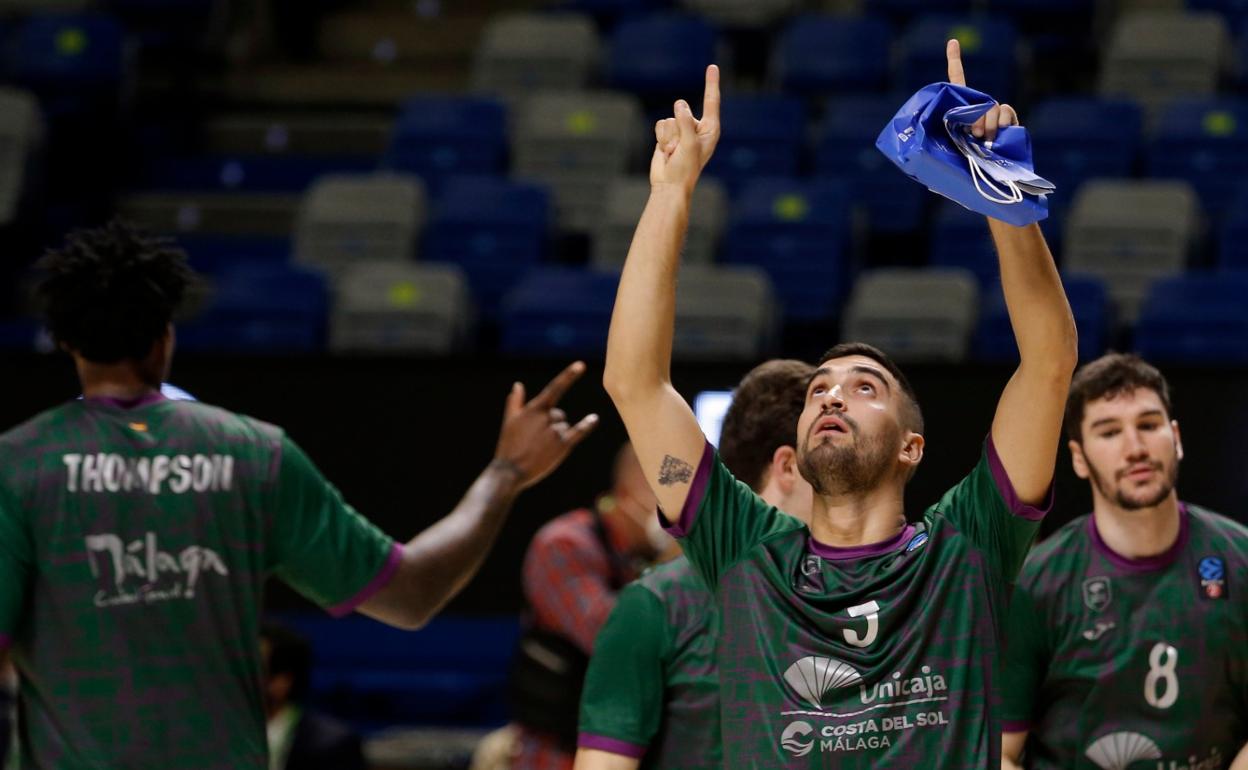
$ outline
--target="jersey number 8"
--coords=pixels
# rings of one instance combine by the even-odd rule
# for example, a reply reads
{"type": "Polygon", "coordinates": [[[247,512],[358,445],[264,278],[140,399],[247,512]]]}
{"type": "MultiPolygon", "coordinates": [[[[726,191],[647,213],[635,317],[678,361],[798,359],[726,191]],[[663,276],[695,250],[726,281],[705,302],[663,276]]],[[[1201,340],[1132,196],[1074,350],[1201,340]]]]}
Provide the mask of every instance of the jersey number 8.
{"type": "Polygon", "coordinates": [[[1177,649],[1162,642],[1154,645],[1149,654],[1150,669],[1144,683],[1144,696],[1148,704],[1159,709],[1166,709],[1172,706],[1178,698],[1179,688],[1176,670],[1178,659],[1177,649]]]}

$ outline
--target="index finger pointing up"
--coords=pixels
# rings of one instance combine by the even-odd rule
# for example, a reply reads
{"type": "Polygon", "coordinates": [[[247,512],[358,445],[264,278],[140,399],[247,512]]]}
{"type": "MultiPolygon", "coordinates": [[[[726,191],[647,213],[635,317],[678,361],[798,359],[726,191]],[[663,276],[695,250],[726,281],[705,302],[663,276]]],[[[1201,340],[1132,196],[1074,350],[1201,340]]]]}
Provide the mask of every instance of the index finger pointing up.
{"type": "Polygon", "coordinates": [[[954,85],[965,86],[966,82],[961,56],[960,45],[957,39],[950,39],[947,44],[946,52],[948,64],[948,81],[954,85]]]}
{"type": "Polygon", "coordinates": [[[717,65],[712,64],[707,67],[705,82],[705,88],[702,110],[701,123],[709,122],[717,126],[719,121],[720,99],[720,71],[717,65]]]}
{"type": "Polygon", "coordinates": [[[585,371],[584,363],[577,361],[567,367],[548,384],[529,404],[536,409],[545,410],[554,408],[564,394],[570,387],[585,371]]]}

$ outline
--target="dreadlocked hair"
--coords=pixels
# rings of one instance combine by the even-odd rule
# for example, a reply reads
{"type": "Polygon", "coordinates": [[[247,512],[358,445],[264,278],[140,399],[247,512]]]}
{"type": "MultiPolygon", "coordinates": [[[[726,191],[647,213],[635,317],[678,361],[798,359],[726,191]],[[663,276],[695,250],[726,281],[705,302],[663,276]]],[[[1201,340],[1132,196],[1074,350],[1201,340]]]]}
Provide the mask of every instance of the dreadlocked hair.
{"type": "Polygon", "coordinates": [[[35,291],[54,341],[93,362],[106,363],[145,359],[166,329],[194,277],[184,252],[174,246],[171,240],[153,237],[116,219],[99,228],[75,230],[69,234],[61,248],[48,251],[37,264],[41,277],[35,291]]]}

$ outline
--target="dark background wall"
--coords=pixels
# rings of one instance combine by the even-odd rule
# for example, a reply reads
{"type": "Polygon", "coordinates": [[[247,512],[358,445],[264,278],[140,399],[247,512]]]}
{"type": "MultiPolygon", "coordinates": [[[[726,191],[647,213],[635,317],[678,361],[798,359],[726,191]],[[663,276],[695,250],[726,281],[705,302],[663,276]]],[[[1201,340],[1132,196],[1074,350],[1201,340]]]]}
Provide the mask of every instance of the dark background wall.
{"type": "MultiPolygon", "coordinates": [[[[447,513],[493,453],[504,398],[512,381],[519,379],[534,393],[567,362],[493,359],[212,358],[180,356],[171,380],[201,399],[284,426],[358,509],[396,537],[405,539],[447,513]]],[[[450,609],[460,613],[514,612],[522,606],[518,573],[526,544],[539,526],[562,511],[589,503],[608,484],[611,459],[625,433],[601,387],[601,367],[594,363],[564,402],[570,416],[598,410],[604,422],[557,473],[521,498],[484,569],[450,609]]],[[[1168,369],[1187,453],[1179,484],[1183,498],[1248,521],[1248,468],[1244,438],[1248,430],[1248,371],[1180,369],[1168,369]]],[[[975,463],[1009,368],[961,366],[907,366],[925,411],[928,426],[926,460],[908,489],[907,504],[915,517],[975,463]]],[[[0,356],[0,432],[78,393],[71,365],[61,356],[0,356]]],[[[1088,488],[1071,474],[1066,449],[1058,460],[1058,508],[1045,524],[1043,535],[1090,508],[1088,488]]],[[[675,383],[688,398],[704,388],[730,388],[749,367],[736,365],[676,366],[675,383]]],[[[298,607],[302,602],[283,587],[274,586],[269,601],[276,608],[298,607]]]]}

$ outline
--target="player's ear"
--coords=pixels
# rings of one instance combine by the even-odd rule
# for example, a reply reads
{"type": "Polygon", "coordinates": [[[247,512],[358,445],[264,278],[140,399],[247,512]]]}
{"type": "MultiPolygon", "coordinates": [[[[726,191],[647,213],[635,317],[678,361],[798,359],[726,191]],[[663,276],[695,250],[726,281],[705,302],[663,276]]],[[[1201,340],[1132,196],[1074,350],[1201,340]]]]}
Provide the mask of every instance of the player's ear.
{"type": "Polygon", "coordinates": [[[921,434],[910,431],[905,433],[904,440],[899,457],[899,461],[908,468],[912,470],[919,465],[923,457],[925,445],[925,439],[921,434]]]}
{"type": "Polygon", "coordinates": [[[1171,426],[1174,437],[1176,452],[1176,456],[1178,460],[1182,460],[1184,456],[1184,452],[1181,437],[1180,427],[1177,420],[1171,420],[1171,426]]]}
{"type": "Polygon", "coordinates": [[[799,476],[797,465],[796,452],[792,446],[780,446],[774,451],[770,467],[771,478],[775,479],[779,485],[782,493],[787,496],[791,494],[799,476]]]}
{"type": "Polygon", "coordinates": [[[1077,477],[1081,479],[1089,479],[1089,474],[1086,459],[1083,453],[1081,443],[1072,439],[1068,441],[1068,447],[1071,454],[1072,467],[1077,477]]]}

